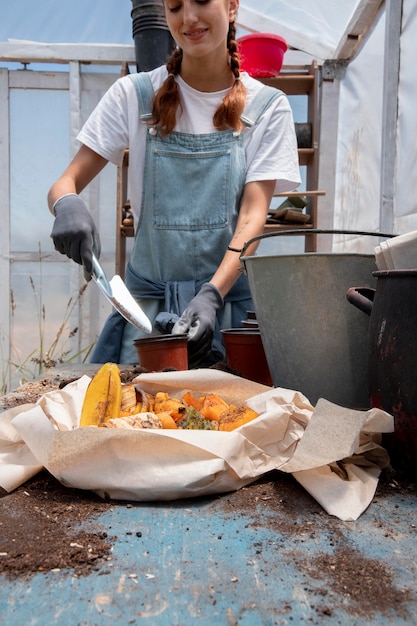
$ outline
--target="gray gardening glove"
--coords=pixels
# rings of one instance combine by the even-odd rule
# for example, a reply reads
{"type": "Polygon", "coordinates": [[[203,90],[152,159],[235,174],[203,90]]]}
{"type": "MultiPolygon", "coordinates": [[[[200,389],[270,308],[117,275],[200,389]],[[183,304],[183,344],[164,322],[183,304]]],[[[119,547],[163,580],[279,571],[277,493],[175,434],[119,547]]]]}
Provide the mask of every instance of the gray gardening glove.
{"type": "Polygon", "coordinates": [[[223,306],[224,302],[220,293],[216,287],[210,283],[204,283],[199,292],[191,301],[178,321],[174,325],[172,332],[181,334],[188,333],[188,348],[189,364],[191,368],[198,366],[211,352],[217,311],[223,306]]]}
{"type": "Polygon", "coordinates": [[[173,313],[167,312],[160,312],[156,317],[154,321],[154,329],[163,334],[172,334],[174,325],[179,320],[179,316],[173,313]]]}
{"type": "Polygon", "coordinates": [[[62,254],[66,255],[77,263],[84,266],[84,275],[87,281],[91,280],[92,272],[92,257],[93,251],[99,258],[101,248],[99,235],[93,220],[85,204],[79,196],[75,193],[62,196],[54,205],[55,219],[51,235],[56,250],[62,254]]]}

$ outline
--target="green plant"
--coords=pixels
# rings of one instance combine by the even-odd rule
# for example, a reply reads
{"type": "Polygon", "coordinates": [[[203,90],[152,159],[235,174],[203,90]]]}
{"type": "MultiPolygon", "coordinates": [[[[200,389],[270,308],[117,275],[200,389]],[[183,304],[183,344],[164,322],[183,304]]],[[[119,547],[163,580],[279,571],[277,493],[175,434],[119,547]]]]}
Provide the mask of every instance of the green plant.
{"type": "MultiPolygon", "coordinates": [[[[37,311],[39,344],[37,348],[30,356],[30,361],[36,365],[34,373],[35,377],[40,375],[46,370],[54,367],[59,364],[67,363],[75,360],[83,355],[83,363],[89,355],[94,344],[92,344],[71,355],[71,350],[69,347],[69,342],[78,332],[78,327],[71,329],[69,325],[69,321],[73,310],[77,306],[85,291],[88,285],[86,282],[79,290],[75,299],[69,298],[63,320],[59,327],[55,336],[49,346],[46,348],[44,339],[45,335],[46,317],[45,309],[44,305],[40,303],[40,309],[37,311]]],[[[32,277],[29,277],[31,284],[33,293],[36,299],[35,287],[32,277]]]]}
{"type": "MultiPolygon", "coordinates": [[[[75,298],[70,297],[67,303],[63,319],[53,339],[49,345],[45,345],[45,333],[47,322],[46,310],[42,298],[42,288],[37,292],[33,278],[29,276],[30,283],[35,302],[35,307],[37,322],[38,346],[22,359],[13,359],[12,355],[5,359],[3,342],[6,338],[5,334],[1,332],[0,352],[3,364],[3,368],[0,378],[0,392],[3,396],[8,391],[9,381],[12,377],[18,375],[21,383],[37,378],[47,370],[60,364],[80,361],[84,364],[90,354],[95,342],[71,354],[70,341],[78,332],[78,327],[70,328],[70,320],[72,313],[79,303],[84,294],[88,284],[84,284],[79,290],[75,298]]],[[[16,305],[12,289],[10,293],[11,313],[11,345],[13,345],[14,319],[16,305]]]]}

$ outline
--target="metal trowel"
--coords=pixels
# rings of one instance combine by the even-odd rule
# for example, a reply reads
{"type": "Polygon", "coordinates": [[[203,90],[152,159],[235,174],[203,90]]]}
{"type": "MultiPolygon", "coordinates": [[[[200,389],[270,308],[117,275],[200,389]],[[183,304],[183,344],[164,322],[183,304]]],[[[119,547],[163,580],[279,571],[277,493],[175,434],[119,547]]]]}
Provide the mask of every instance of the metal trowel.
{"type": "Polygon", "coordinates": [[[92,276],[100,290],[105,296],[116,310],[129,322],[149,335],[152,331],[152,325],[149,319],[140,307],[127,288],[125,284],[119,275],[115,275],[109,282],[96,256],[93,253],[93,269],[92,276]]]}

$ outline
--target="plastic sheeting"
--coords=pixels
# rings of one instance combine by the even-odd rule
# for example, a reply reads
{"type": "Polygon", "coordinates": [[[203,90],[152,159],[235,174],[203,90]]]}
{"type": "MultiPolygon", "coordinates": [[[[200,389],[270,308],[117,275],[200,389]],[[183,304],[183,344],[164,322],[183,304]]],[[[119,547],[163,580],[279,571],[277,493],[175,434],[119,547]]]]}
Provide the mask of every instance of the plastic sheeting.
{"type": "Polygon", "coordinates": [[[406,232],[417,229],[417,171],[415,165],[417,161],[417,116],[416,112],[417,92],[417,84],[415,78],[416,41],[417,17],[417,2],[413,0],[405,0],[403,7],[403,15],[401,41],[401,54],[398,107],[397,150],[396,178],[395,182],[394,225],[398,232],[406,232]]]}
{"type": "MultiPolygon", "coordinates": [[[[107,0],[103,3],[92,0],[61,0],[58,5],[55,0],[17,0],[3,9],[0,25],[0,41],[6,41],[10,39],[23,39],[49,43],[109,43],[128,44],[132,43],[132,27],[130,13],[132,5],[131,0],[107,0]]],[[[259,0],[255,3],[251,0],[240,0],[240,8],[238,17],[241,29],[281,33],[287,38],[290,45],[314,54],[316,49],[310,50],[313,41],[329,51],[328,58],[332,56],[331,51],[335,49],[357,7],[362,4],[364,0],[314,0],[259,0]]]]}
{"type": "MultiPolygon", "coordinates": [[[[380,212],[382,180],[381,176],[383,121],[383,107],[384,55],[386,19],[383,13],[377,21],[356,57],[349,65],[341,85],[338,138],[336,192],[334,208],[334,228],[373,230],[382,229],[380,212]]],[[[417,26],[417,0],[404,0],[400,44],[400,66],[399,71],[397,128],[393,129],[395,140],[395,165],[393,185],[393,216],[390,232],[400,234],[417,229],[417,172],[415,166],[417,158],[417,146],[415,140],[417,132],[417,116],[415,106],[417,99],[417,85],[415,81],[415,34],[417,26]]],[[[344,249],[361,249],[361,242],[355,241],[343,245],[344,249]]]]}
{"type": "MultiPolygon", "coordinates": [[[[337,162],[336,171],[336,191],[334,207],[334,225],[336,229],[376,231],[379,229],[380,186],[382,106],[384,61],[383,63],[385,28],[385,20],[383,15],[375,25],[366,42],[356,58],[349,65],[344,79],[341,84],[339,116],[337,162]]],[[[350,246],[365,253],[370,251],[365,241],[359,241],[354,237],[350,246]]],[[[349,244],[345,244],[344,249],[349,250],[349,244]]],[[[342,242],[347,238],[341,237],[342,242]]]]}
{"type": "MultiPolygon", "coordinates": [[[[241,21],[242,25],[251,30],[263,30],[269,21],[271,32],[281,33],[284,29],[290,44],[292,44],[288,35],[288,31],[307,36],[310,39],[318,41],[323,45],[335,49],[357,7],[361,3],[360,0],[316,0],[312,2],[308,0],[257,0],[255,4],[252,0],[240,0],[240,15],[244,16],[241,21]]],[[[309,52],[307,43],[304,51],[309,52]]]]}
{"type": "Polygon", "coordinates": [[[107,43],[132,44],[131,0],[106,0],[102,3],[95,0],[61,0],[57,4],[56,0],[14,0],[14,3],[2,3],[0,26],[0,41],[7,41],[11,39],[20,39],[48,43],[107,43]]]}

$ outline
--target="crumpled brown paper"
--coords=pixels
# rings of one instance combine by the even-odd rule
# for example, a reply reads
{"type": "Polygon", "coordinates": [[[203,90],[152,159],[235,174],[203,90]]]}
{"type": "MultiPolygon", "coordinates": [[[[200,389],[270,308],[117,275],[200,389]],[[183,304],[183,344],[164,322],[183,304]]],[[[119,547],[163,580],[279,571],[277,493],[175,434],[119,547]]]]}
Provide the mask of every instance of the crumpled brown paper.
{"type": "Polygon", "coordinates": [[[250,483],[266,472],[275,469],[292,473],[300,484],[331,514],[345,520],[356,520],[373,499],[381,468],[388,464],[388,455],[380,445],[380,433],[393,431],[393,418],[382,410],[352,411],[320,399],[315,410],[300,392],[279,388],[272,389],[221,371],[201,369],[181,372],[142,374],[134,382],[150,394],[163,390],[178,396],[189,390],[198,395],[217,393],[230,403],[247,404],[261,415],[257,419],[231,432],[180,430],[141,430],[78,428],[83,399],[90,380],[86,375],[61,390],[47,393],[35,404],[7,411],[0,416],[0,486],[7,491],[11,491],[44,467],[64,485],[93,491],[104,497],[136,501],[169,500],[232,491],[250,483]]]}

